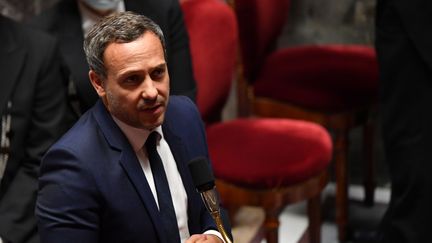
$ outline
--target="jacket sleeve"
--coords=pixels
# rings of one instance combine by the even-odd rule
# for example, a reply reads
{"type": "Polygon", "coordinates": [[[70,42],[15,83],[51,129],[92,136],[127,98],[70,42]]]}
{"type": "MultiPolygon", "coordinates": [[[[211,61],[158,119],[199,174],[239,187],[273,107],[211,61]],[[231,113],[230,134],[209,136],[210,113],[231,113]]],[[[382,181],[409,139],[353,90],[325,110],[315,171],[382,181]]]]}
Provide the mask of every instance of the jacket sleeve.
{"type": "Polygon", "coordinates": [[[100,220],[98,212],[100,211],[100,201],[98,191],[94,182],[94,179],[82,160],[75,155],[79,154],[71,148],[56,146],[47,153],[43,160],[41,168],[41,176],[39,180],[39,192],[36,205],[36,212],[41,240],[44,243],[56,243],[60,242],[65,243],[91,243],[98,242],[99,238],[99,230],[100,220]]]}

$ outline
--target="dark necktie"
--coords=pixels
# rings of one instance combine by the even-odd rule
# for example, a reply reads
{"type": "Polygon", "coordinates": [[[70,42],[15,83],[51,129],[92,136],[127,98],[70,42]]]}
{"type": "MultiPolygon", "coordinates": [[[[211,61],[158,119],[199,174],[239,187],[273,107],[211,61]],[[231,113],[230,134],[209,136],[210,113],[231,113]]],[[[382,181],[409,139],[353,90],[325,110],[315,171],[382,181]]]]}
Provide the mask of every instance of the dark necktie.
{"type": "Polygon", "coordinates": [[[152,172],[157,193],[158,200],[159,206],[159,212],[162,220],[164,224],[166,234],[168,237],[169,242],[180,242],[179,230],[178,227],[177,220],[168,183],[161,159],[156,149],[156,142],[158,138],[159,134],[156,132],[152,132],[149,136],[145,144],[147,151],[150,164],[152,172]]]}

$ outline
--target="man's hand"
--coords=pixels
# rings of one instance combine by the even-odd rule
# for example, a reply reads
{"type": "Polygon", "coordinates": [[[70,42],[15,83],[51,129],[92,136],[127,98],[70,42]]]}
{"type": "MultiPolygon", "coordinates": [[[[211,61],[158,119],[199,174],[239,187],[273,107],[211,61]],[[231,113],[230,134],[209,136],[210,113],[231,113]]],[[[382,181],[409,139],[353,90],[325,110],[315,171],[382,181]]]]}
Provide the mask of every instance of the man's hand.
{"type": "Polygon", "coordinates": [[[202,243],[200,242],[207,243],[223,243],[223,242],[220,238],[215,235],[207,234],[194,234],[188,240],[187,239],[185,243],[202,243]]]}

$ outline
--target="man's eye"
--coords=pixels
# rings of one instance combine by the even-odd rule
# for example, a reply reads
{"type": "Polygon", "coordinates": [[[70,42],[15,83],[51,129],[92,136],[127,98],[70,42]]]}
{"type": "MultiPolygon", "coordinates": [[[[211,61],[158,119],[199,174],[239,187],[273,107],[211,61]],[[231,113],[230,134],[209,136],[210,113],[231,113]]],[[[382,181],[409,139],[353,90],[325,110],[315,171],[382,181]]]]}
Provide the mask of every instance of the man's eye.
{"type": "Polygon", "coordinates": [[[131,84],[139,82],[141,80],[139,75],[134,75],[127,77],[124,81],[124,83],[129,83],[131,84]]]}
{"type": "Polygon", "coordinates": [[[165,69],[159,68],[161,69],[157,69],[153,70],[153,72],[151,74],[152,79],[155,80],[160,79],[164,76],[165,72],[165,69]]]}

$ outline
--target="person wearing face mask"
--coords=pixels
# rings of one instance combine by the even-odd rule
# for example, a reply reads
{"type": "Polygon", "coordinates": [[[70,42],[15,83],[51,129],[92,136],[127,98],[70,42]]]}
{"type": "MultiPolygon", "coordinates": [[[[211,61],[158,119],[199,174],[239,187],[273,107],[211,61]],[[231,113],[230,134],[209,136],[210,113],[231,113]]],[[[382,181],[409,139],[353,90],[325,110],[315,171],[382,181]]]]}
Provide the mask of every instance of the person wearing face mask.
{"type": "Polygon", "coordinates": [[[166,35],[167,61],[170,72],[171,82],[170,93],[174,95],[185,95],[195,101],[196,95],[196,84],[193,76],[188,37],[178,0],[60,0],[58,3],[30,20],[28,24],[46,31],[53,35],[58,39],[63,60],[62,67],[69,79],[69,96],[72,104],[79,115],[89,109],[96,101],[98,97],[91,85],[88,76],[88,67],[82,47],[84,38],[91,27],[103,17],[114,12],[130,11],[147,16],[158,24],[166,35]]]}
{"type": "Polygon", "coordinates": [[[106,11],[115,10],[117,7],[120,1],[121,0],[83,0],[82,2],[86,4],[94,9],[102,11],[106,11]]]}

